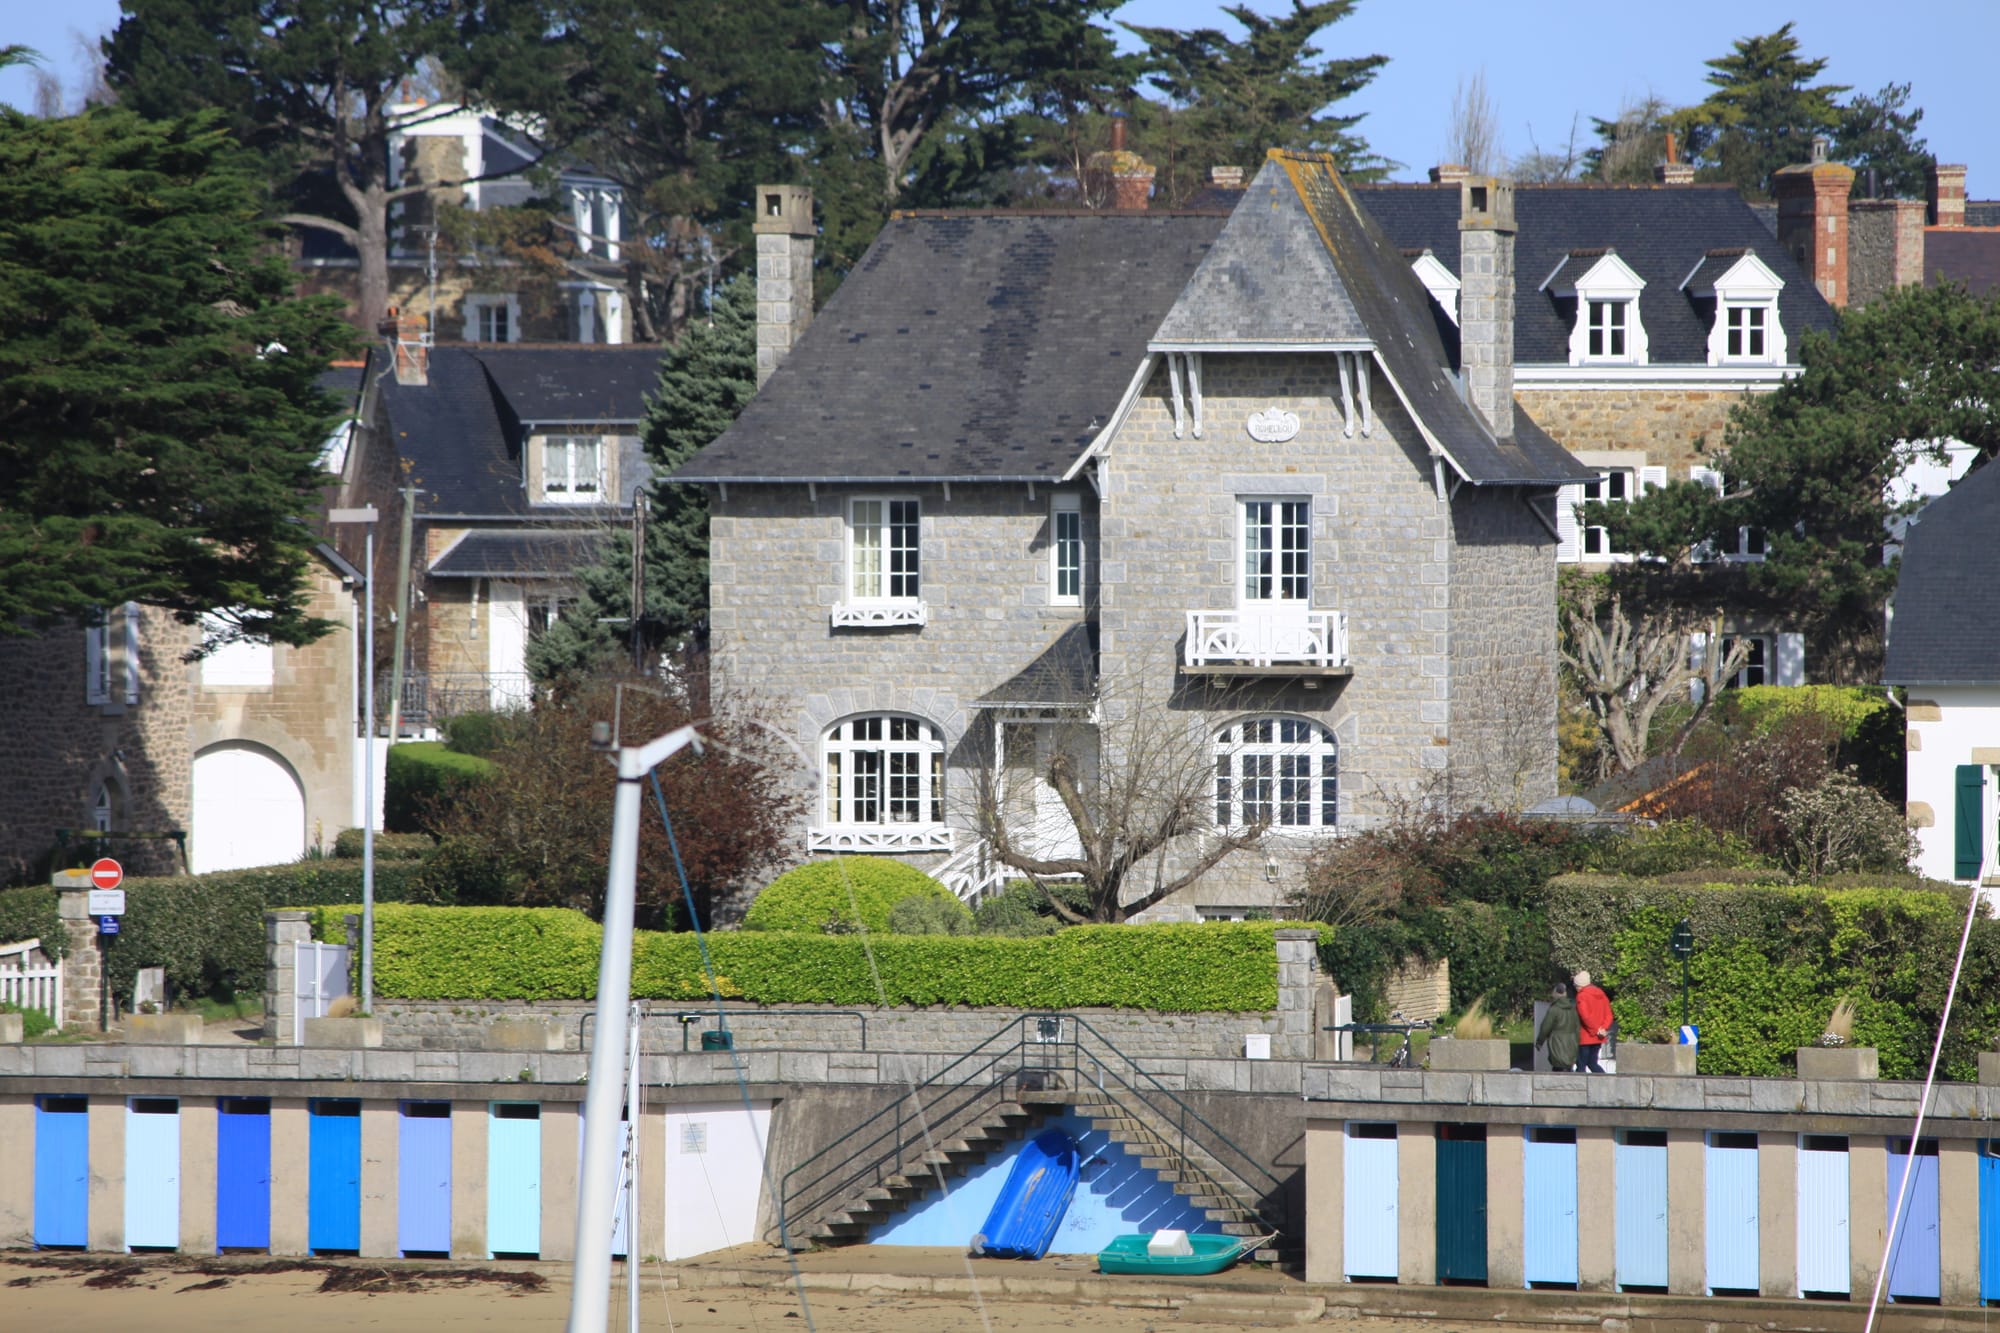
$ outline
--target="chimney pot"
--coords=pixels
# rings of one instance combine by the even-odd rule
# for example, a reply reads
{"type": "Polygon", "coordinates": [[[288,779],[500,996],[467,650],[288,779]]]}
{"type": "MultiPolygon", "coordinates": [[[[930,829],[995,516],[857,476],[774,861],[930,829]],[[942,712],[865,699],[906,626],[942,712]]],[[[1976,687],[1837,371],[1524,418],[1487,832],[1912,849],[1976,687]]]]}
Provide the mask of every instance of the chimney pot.
{"type": "Polygon", "coordinates": [[[1123,113],[1114,113],[1112,120],[1110,144],[1110,152],[1119,153],[1126,151],[1126,118],[1123,113]]]}
{"type": "Polygon", "coordinates": [[[1825,135],[1814,135],[1811,140],[1810,155],[1810,161],[1815,164],[1827,162],[1830,146],[1830,141],[1825,135]]]}
{"type": "Polygon", "coordinates": [[[1687,186],[1693,183],[1695,176],[1695,169],[1691,164],[1669,160],[1655,167],[1656,183],[1669,186],[1687,186]]]}

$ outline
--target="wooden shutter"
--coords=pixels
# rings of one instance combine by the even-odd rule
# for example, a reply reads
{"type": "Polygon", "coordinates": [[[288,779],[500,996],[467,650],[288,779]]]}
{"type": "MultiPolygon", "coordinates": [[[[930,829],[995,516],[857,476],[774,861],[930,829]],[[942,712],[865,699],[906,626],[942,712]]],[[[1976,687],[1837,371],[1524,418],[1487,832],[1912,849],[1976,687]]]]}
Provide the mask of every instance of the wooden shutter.
{"type": "Polygon", "coordinates": [[[1643,467],[1639,469],[1640,475],[1640,494],[1664,487],[1668,478],[1668,470],[1664,467],[1643,467]]]}
{"type": "Polygon", "coordinates": [[[123,609],[124,656],[122,685],[125,704],[135,704],[139,703],[140,681],[139,647],[140,641],[140,610],[136,603],[127,603],[123,609]]]}
{"type": "Polygon", "coordinates": [[[1954,878],[1964,880],[1975,879],[1980,875],[1984,857],[1984,802],[1985,768],[1981,765],[1957,765],[1955,771],[1955,857],[1954,878]]]}
{"type": "Polygon", "coordinates": [[[1783,686],[1800,686],[1805,684],[1803,660],[1804,656],[1803,635],[1799,633],[1780,633],[1775,636],[1776,657],[1774,683],[1783,686]]]}
{"type": "Polygon", "coordinates": [[[1565,485],[1558,488],[1556,510],[1558,541],[1558,562],[1575,564],[1581,557],[1581,541],[1576,509],[1583,499],[1583,487],[1579,485],[1565,485]]]}
{"type": "Polygon", "coordinates": [[[104,670],[104,662],[107,645],[108,625],[97,625],[85,628],[86,703],[91,704],[103,704],[108,702],[104,670]]]}

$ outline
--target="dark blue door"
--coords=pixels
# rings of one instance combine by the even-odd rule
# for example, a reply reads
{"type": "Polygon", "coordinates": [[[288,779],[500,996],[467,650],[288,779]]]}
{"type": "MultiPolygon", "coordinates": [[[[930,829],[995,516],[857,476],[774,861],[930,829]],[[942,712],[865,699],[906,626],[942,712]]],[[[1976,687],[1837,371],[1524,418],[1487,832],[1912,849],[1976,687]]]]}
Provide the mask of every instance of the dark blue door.
{"type": "Polygon", "coordinates": [[[1487,1278],[1487,1198],[1486,1129],[1485,1125],[1439,1124],[1438,1130],[1436,1170],[1437,1182],[1437,1269],[1440,1282],[1484,1283],[1487,1278]]]}
{"type": "Polygon", "coordinates": [[[346,1099],[322,1099],[311,1102],[309,1142],[309,1192],[308,1246],[314,1253],[358,1252],[360,1224],[360,1102],[346,1099]]]}
{"type": "Polygon", "coordinates": [[[88,1170],[88,1127],[87,1098],[80,1096],[45,1096],[37,1098],[34,1156],[34,1239],[37,1246],[86,1246],[87,1240],[88,1170]]]}
{"type": "Polygon", "coordinates": [[[1981,1140],[1979,1164],[1979,1244],[1982,1302],[2000,1301],[2000,1140],[1981,1140]]]}
{"type": "Polygon", "coordinates": [[[216,1242],[219,1250],[268,1250],[270,1241],[270,1194],[271,1168],[269,1100],[264,1098],[222,1098],[218,1110],[217,1149],[216,1242]]]}

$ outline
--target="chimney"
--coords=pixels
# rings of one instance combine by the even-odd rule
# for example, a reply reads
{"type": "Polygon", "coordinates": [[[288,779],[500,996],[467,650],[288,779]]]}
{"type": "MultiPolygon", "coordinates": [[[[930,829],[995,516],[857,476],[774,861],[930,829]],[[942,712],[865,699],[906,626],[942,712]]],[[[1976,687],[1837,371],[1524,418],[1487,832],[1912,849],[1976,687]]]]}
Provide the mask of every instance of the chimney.
{"type": "Polygon", "coordinates": [[[1461,198],[1461,288],[1459,296],[1460,366],[1468,398],[1484,417],[1497,438],[1508,439],[1514,435],[1513,412],[1515,284],[1515,239],[1514,186],[1511,181],[1484,175],[1466,175],[1459,183],[1461,198]]]}
{"type": "Polygon", "coordinates": [[[396,380],[400,385],[426,386],[428,382],[428,355],[430,348],[429,320],[403,313],[391,306],[387,317],[379,327],[382,332],[391,339],[396,380]]]}
{"type": "Polygon", "coordinates": [[[1965,226],[1966,166],[1941,164],[1933,160],[1927,170],[1927,224],[1942,228],[1961,228],[1965,226]]]}
{"type": "Polygon", "coordinates": [[[1211,166],[1210,183],[1212,188],[1230,190],[1243,189],[1244,169],[1240,166],[1211,166]]]}
{"type": "Polygon", "coordinates": [[[1773,191],[1777,204],[1777,238],[1811,278],[1824,298],[1836,308],[1849,304],[1849,198],[1855,174],[1851,168],[1826,160],[1827,139],[1814,137],[1811,162],[1784,167],[1773,173],[1773,191]]]}
{"type": "Polygon", "coordinates": [[[1465,180],[1470,175],[1468,167],[1462,164],[1438,164],[1429,169],[1429,179],[1431,183],[1450,184],[1457,184],[1465,180]]]}
{"type": "Polygon", "coordinates": [[[1086,163],[1085,172],[1092,198],[1106,201],[1102,206],[1117,210],[1143,210],[1147,208],[1156,169],[1138,155],[1126,149],[1126,118],[1121,114],[1113,116],[1109,151],[1092,154],[1086,163]]]}
{"type": "Polygon", "coordinates": [[[1692,184],[1695,173],[1692,164],[1681,162],[1678,157],[1678,147],[1675,135],[1670,130],[1665,136],[1665,161],[1655,168],[1656,181],[1660,184],[1671,186],[1684,186],[1692,184]]]}
{"type": "Polygon", "coordinates": [[[812,193],[806,187],[786,185],[758,185],[755,190],[755,232],[757,260],[757,314],[756,379],[760,388],[803,334],[813,318],[813,272],[815,237],[812,193]]]}

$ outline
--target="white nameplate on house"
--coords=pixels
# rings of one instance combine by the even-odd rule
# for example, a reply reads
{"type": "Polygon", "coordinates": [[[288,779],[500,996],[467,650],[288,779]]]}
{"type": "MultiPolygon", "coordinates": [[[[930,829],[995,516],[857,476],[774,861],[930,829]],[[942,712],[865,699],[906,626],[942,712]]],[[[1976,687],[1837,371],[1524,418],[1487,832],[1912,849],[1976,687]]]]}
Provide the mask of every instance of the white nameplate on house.
{"type": "Polygon", "coordinates": [[[1296,414],[1273,407],[1250,415],[1246,422],[1246,430],[1253,439],[1263,442],[1280,443],[1288,441],[1295,437],[1300,429],[1300,419],[1296,414]]]}

